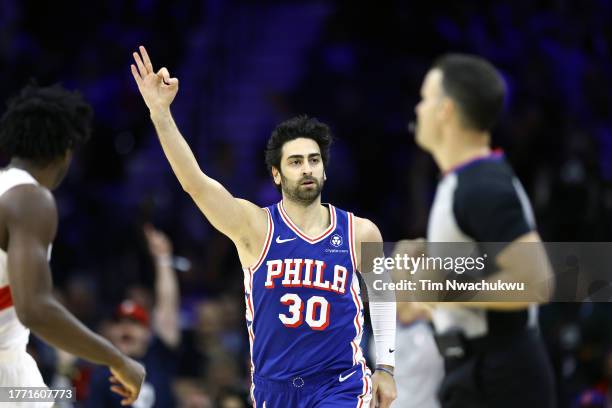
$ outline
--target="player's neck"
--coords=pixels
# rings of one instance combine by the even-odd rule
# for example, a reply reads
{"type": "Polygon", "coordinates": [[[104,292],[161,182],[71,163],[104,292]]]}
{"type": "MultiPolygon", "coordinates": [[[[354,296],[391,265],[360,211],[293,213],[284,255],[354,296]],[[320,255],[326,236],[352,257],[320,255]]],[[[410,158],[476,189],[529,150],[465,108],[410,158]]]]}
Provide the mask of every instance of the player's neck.
{"type": "Polygon", "coordinates": [[[27,172],[41,185],[49,189],[53,189],[55,185],[55,181],[57,178],[56,172],[52,170],[52,165],[42,166],[37,165],[27,160],[22,159],[18,158],[12,158],[8,166],[16,168],[23,170],[27,172]]]}
{"type": "Polygon", "coordinates": [[[446,142],[441,145],[433,153],[434,159],[442,173],[447,173],[462,164],[470,161],[479,157],[487,156],[491,153],[491,149],[489,143],[490,138],[488,133],[482,132],[465,132],[457,132],[450,135],[446,138],[446,142]]]}
{"type": "Polygon", "coordinates": [[[303,232],[311,236],[317,235],[328,227],[330,223],[329,209],[321,204],[320,195],[319,198],[308,205],[295,202],[286,198],[283,198],[283,207],[294,224],[303,232]]]}

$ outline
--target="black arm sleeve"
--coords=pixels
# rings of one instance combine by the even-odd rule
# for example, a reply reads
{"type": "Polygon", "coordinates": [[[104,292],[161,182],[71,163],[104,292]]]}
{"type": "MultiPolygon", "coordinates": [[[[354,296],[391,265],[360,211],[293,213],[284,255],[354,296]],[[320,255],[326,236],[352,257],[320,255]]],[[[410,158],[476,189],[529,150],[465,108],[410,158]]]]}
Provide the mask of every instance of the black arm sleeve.
{"type": "Polygon", "coordinates": [[[460,183],[455,193],[454,207],[453,209],[458,225],[464,233],[478,242],[503,242],[508,243],[533,230],[526,213],[527,209],[523,207],[516,187],[511,178],[499,180],[474,180],[470,183],[467,179],[465,183],[460,183]]]}

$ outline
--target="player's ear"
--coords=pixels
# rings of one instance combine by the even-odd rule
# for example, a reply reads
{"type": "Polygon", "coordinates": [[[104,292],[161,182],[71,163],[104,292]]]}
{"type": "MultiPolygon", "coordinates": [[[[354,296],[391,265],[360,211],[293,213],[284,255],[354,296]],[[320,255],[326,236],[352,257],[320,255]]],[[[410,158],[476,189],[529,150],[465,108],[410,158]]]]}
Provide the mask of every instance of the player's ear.
{"type": "Polygon", "coordinates": [[[323,180],[326,181],[327,179],[325,169],[323,175],[323,180]]]}
{"type": "Polygon", "coordinates": [[[272,176],[275,184],[278,186],[282,185],[281,184],[281,177],[280,172],[276,167],[272,166],[271,169],[272,176]]]}
{"type": "Polygon", "coordinates": [[[66,150],[62,156],[57,159],[58,163],[61,163],[62,166],[68,165],[71,162],[73,154],[73,150],[69,148],[70,149],[66,149],[66,150]]]}

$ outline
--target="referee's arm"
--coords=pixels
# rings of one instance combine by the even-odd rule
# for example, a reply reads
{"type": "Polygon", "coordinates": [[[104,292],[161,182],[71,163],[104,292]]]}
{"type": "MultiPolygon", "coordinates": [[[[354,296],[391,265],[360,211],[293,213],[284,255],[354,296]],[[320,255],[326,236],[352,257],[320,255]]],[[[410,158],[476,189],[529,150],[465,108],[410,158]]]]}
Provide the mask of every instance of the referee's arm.
{"type": "Polygon", "coordinates": [[[554,277],[551,266],[547,257],[539,236],[537,232],[531,231],[518,238],[505,247],[495,258],[498,267],[497,271],[485,279],[489,282],[504,282],[508,283],[519,282],[525,283],[526,291],[518,294],[521,300],[511,300],[512,294],[504,293],[504,301],[483,301],[492,299],[491,292],[478,292],[472,298],[474,302],[463,302],[445,303],[446,306],[465,306],[496,310],[523,310],[535,303],[545,303],[551,300],[554,282],[554,277]]]}
{"type": "Polygon", "coordinates": [[[489,292],[480,292],[473,295],[470,302],[464,303],[459,302],[446,305],[459,305],[497,310],[518,310],[527,309],[531,304],[548,302],[551,298],[554,285],[554,277],[552,269],[539,235],[536,230],[529,202],[521,187],[511,183],[502,183],[488,180],[475,183],[458,192],[455,202],[454,213],[461,229],[478,243],[494,243],[495,271],[484,279],[489,282],[524,283],[525,292],[504,292],[499,294],[500,301],[495,301],[494,295],[489,292]]]}

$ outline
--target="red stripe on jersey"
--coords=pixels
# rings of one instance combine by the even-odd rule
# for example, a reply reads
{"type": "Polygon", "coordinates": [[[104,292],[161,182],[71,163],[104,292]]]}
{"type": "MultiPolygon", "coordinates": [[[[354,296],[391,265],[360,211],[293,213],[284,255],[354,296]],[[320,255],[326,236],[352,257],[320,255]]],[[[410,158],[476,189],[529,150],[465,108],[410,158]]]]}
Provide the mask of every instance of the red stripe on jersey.
{"type": "Polygon", "coordinates": [[[13,306],[13,302],[12,295],[10,289],[10,288],[7,284],[7,286],[0,288],[0,310],[4,310],[5,309],[13,306]]]}

